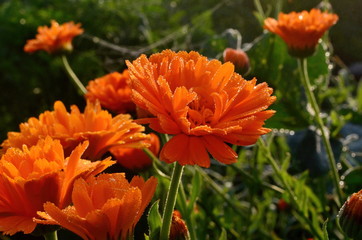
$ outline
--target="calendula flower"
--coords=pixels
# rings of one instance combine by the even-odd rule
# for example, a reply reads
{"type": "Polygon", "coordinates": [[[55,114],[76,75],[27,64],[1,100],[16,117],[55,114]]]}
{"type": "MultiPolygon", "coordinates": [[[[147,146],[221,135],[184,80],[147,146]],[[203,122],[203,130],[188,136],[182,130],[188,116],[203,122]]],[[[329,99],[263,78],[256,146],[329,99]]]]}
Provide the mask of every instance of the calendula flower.
{"type": "Polygon", "coordinates": [[[65,158],[62,145],[58,141],[49,137],[40,140],[37,144],[29,148],[25,144],[22,149],[14,148],[9,148],[0,160],[0,231],[12,235],[18,232],[31,233],[37,225],[32,219],[37,216],[37,211],[43,211],[43,204],[46,202],[51,202],[56,206],[63,208],[70,203],[70,197],[74,180],[79,177],[88,178],[101,172],[115,162],[108,159],[102,161],[92,162],[82,159],[81,156],[88,146],[88,142],[82,143],[73,150],[69,157],[65,158]]]}
{"type": "Polygon", "coordinates": [[[223,53],[223,58],[224,62],[229,62],[233,63],[235,67],[237,72],[241,74],[244,74],[248,72],[250,67],[250,64],[248,55],[241,49],[226,48],[223,53]]]}
{"type": "Polygon", "coordinates": [[[84,30],[80,26],[80,24],[75,24],[71,21],[60,25],[57,21],[51,20],[51,27],[43,26],[38,26],[38,33],[35,39],[28,40],[24,47],[24,51],[30,53],[38,51],[43,50],[49,53],[53,53],[64,50],[68,51],[72,51],[72,41],[75,36],[82,34],[84,30]]]}
{"type": "Polygon", "coordinates": [[[349,199],[345,202],[340,211],[338,215],[340,225],[342,229],[346,234],[349,237],[357,240],[358,239],[362,239],[362,190],[360,190],[360,191],[351,195],[349,199]]]}
{"type": "Polygon", "coordinates": [[[338,15],[322,12],[318,9],[313,9],[309,13],[308,11],[296,12],[292,12],[288,14],[280,13],[277,20],[272,18],[267,18],[264,22],[264,28],[280,36],[285,41],[288,46],[289,52],[292,56],[301,57],[306,57],[313,54],[320,38],[323,36],[326,31],[338,21],[338,15]]]}
{"type": "Polygon", "coordinates": [[[8,132],[8,139],[2,143],[2,147],[6,149],[10,147],[15,147],[20,148],[24,144],[28,146],[32,146],[40,139],[50,136],[61,141],[67,155],[81,142],[88,140],[90,145],[83,156],[88,159],[98,159],[112,147],[116,146],[131,147],[144,147],[143,140],[147,139],[150,137],[143,133],[144,127],[134,122],[128,114],[120,114],[114,117],[107,111],[102,110],[98,101],[94,103],[88,102],[83,114],[75,105],[71,106],[71,112],[67,112],[66,108],[62,102],[56,101],[54,105],[54,111],[47,111],[41,114],[38,118],[32,117],[27,122],[20,124],[20,132],[8,132]]]}
{"type": "MultiPolygon", "coordinates": [[[[142,149],[138,148],[115,147],[110,149],[110,151],[119,164],[127,169],[136,171],[148,168],[152,165],[152,160],[142,149]]],[[[145,140],[144,142],[149,145],[148,149],[157,157],[160,149],[160,141],[157,135],[153,133],[150,133],[150,139],[145,140]]]]}
{"type": "Polygon", "coordinates": [[[87,87],[88,93],[85,95],[88,100],[94,101],[98,99],[103,107],[112,111],[116,113],[131,113],[135,112],[135,105],[131,99],[131,90],[128,84],[129,78],[129,74],[128,70],[124,70],[122,73],[116,72],[111,73],[104,76],[96,79],[89,82],[87,87]]]}
{"type": "Polygon", "coordinates": [[[268,133],[270,129],[263,127],[264,121],[273,115],[274,111],[266,109],[275,101],[275,97],[271,95],[273,90],[268,87],[266,83],[256,84],[256,79],[249,81],[245,80],[238,74],[234,72],[234,65],[229,62],[223,64],[217,60],[209,60],[196,52],[187,53],[183,51],[176,53],[170,50],[166,50],[160,53],[153,55],[148,59],[144,54],[131,63],[127,61],[130,74],[133,101],[140,107],[151,113],[154,117],[139,119],[137,123],[149,123],[151,128],[160,133],[164,133],[174,135],[163,147],[160,154],[160,159],[168,163],[177,161],[182,165],[197,165],[209,168],[210,162],[209,153],[217,160],[226,164],[235,163],[237,155],[227,143],[239,145],[247,145],[254,144],[261,135],[268,133]]]}
{"type": "Polygon", "coordinates": [[[87,183],[84,179],[75,180],[72,196],[73,205],[63,209],[58,208],[55,204],[49,202],[43,205],[45,212],[38,212],[39,216],[44,220],[36,220],[37,222],[45,224],[57,224],[77,234],[85,240],[125,240],[133,234],[134,228],[153,196],[156,188],[157,182],[156,178],[152,177],[145,182],[142,178],[137,176],[132,179],[130,183],[126,180],[124,173],[117,173],[113,174],[102,174],[95,178],[90,178],[87,183]]]}

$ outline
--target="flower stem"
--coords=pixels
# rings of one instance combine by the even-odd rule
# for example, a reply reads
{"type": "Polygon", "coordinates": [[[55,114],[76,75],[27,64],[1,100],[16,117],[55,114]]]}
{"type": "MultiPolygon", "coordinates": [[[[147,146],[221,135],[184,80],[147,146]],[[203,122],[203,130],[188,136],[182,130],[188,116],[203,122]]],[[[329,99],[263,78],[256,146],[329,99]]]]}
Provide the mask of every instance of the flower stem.
{"type": "Polygon", "coordinates": [[[58,240],[57,233],[57,231],[54,231],[46,233],[43,235],[45,240],[58,240]]]}
{"type": "Polygon", "coordinates": [[[73,82],[76,86],[82,93],[82,94],[86,94],[87,90],[86,89],[74,72],[70,66],[68,61],[65,55],[62,55],[61,58],[66,71],[69,76],[73,81],[73,82]]]}
{"type": "Polygon", "coordinates": [[[298,66],[303,86],[304,86],[307,97],[314,111],[314,117],[317,124],[321,132],[323,142],[325,146],[329,162],[329,165],[331,169],[333,182],[335,186],[338,198],[337,201],[338,206],[340,207],[343,200],[343,194],[339,183],[340,179],[336,165],[336,162],[333,153],[331,145],[329,139],[329,134],[321,118],[321,114],[315,97],[312,88],[309,78],[308,74],[307,63],[307,58],[301,58],[303,59],[298,58],[298,66]]]}
{"type": "Polygon", "coordinates": [[[169,236],[173,212],[177,197],[178,190],[181,180],[183,169],[184,167],[179,164],[176,162],[175,164],[174,162],[174,167],[168,192],[163,213],[162,224],[160,232],[160,240],[168,240],[169,236]]]}

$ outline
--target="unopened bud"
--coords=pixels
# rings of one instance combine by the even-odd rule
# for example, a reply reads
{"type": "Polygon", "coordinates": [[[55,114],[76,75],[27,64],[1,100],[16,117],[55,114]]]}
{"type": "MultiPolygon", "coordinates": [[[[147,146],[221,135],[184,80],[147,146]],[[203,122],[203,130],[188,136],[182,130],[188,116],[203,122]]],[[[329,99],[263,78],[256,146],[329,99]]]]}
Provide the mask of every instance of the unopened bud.
{"type": "Polygon", "coordinates": [[[189,232],[185,222],[182,218],[180,211],[174,210],[172,218],[172,223],[170,231],[169,240],[186,240],[190,239],[189,232]]]}
{"type": "Polygon", "coordinates": [[[338,216],[340,225],[342,229],[348,237],[355,239],[362,239],[362,189],[358,192],[353,194],[352,195],[344,204],[340,210],[338,216]]]}
{"type": "Polygon", "coordinates": [[[223,56],[224,62],[229,62],[233,63],[235,67],[235,71],[243,75],[247,73],[248,72],[250,67],[249,58],[248,56],[243,50],[239,49],[226,48],[223,53],[223,56]]]}

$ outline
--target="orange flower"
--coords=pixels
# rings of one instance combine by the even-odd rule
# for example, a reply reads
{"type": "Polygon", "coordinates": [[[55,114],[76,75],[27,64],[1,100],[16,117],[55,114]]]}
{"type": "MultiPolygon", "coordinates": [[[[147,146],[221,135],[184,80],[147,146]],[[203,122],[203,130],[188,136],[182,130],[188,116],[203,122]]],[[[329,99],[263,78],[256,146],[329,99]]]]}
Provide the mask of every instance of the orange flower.
{"type": "Polygon", "coordinates": [[[24,47],[24,51],[30,53],[35,52],[41,50],[47,51],[49,53],[54,53],[61,50],[65,50],[72,51],[72,39],[76,36],[82,34],[84,30],[80,28],[80,24],[74,24],[74,22],[68,22],[61,25],[52,19],[50,28],[46,26],[38,26],[38,33],[35,39],[28,40],[24,47]]]}
{"type": "Polygon", "coordinates": [[[352,194],[350,198],[346,201],[340,210],[339,214],[338,215],[340,225],[342,229],[346,234],[349,237],[355,239],[362,239],[362,190],[359,191],[359,192],[352,194]]]}
{"type": "Polygon", "coordinates": [[[93,103],[88,102],[83,114],[80,112],[77,106],[73,105],[69,114],[63,103],[57,100],[54,105],[54,111],[47,111],[41,114],[38,119],[33,117],[28,120],[28,122],[20,124],[20,132],[8,132],[8,139],[2,143],[2,147],[6,149],[10,147],[15,147],[20,148],[24,144],[31,146],[35,144],[39,139],[44,138],[48,135],[56,139],[60,140],[67,155],[81,142],[88,140],[90,145],[83,157],[94,160],[98,159],[113,146],[134,147],[143,147],[145,143],[141,142],[150,136],[143,133],[144,127],[133,122],[129,115],[121,114],[113,118],[109,112],[101,109],[99,102],[93,103]]]}
{"type": "Polygon", "coordinates": [[[264,28],[280,36],[285,41],[288,46],[290,54],[297,57],[306,57],[312,55],[314,52],[319,40],[328,29],[338,21],[338,16],[335,14],[323,13],[318,9],[313,9],[309,12],[305,11],[299,12],[292,12],[288,14],[280,13],[277,20],[272,18],[267,18],[264,22],[264,28]]]}
{"type": "Polygon", "coordinates": [[[75,178],[82,177],[88,178],[101,172],[106,168],[115,162],[108,159],[102,161],[92,162],[80,158],[89,144],[86,142],[76,147],[68,158],[64,158],[64,154],[62,146],[58,140],[48,137],[39,141],[36,145],[29,148],[24,145],[22,149],[14,148],[10,148],[2,157],[0,161],[0,231],[12,235],[18,232],[30,233],[35,229],[36,224],[32,219],[37,216],[37,211],[42,211],[44,203],[48,201],[60,207],[64,207],[70,203],[70,194],[75,178]]]}
{"type": "Polygon", "coordinates": [[[98,99],[103,107],[112,111],[116,113],[128,113],[135,112],[135,105],[131,99],[131,90],[128,84],[129,78],[129,74],[128,70],[124,70],[122,73],[116,72],[111,73],[106,75],[102,77],[89,82],[87,87],[88,93],[85,95],[88,100],[94,101],[98,99]]]}
{"type": "Polygon", "coordinates": [[[133,234],[134,228],[153,196],[156,188],[157,182],[156,178],[152,177],[145,182],[141,177],[135,176],[129,184],[123,173],[115,173],[113,174],[102,174],[95,178],[89,179],[88,183],[82,179],[75,180],[72,196],[73,205],[61,210],[54,204],[50,202],[44,204],[45,212],[38,212],[38,215],[46,220],[35,220],[39,223],[48,224],[57,224],[75,233],[86,240],[125,240],[129,236],[133,234]]]}
{"type": "MultiPolygon", "coordinates": [[[[119,147],[115,147],[110,149],[111,154],[113,155],[119,164],[128,169],[137,171],[148,168],[152,165],[152,160],[142,149],[138,148],[129,148],[119,147]]],[[[156,156],[158,155],[160,148],[160,141],[157,135],[153,133],[150,133],[150,139],[144,140],[145,144],[149,145],[148,149],[156,156]]]]}
{"type": "Polygon", "coordinates": [[[226,48],[223,53],[223,58],[224,62],[229,62],[233,63],[236,69],[236,71],[242,74],[244,74],[248,72],[250,67],[249,58],[247,54],[242,50],[240,49],[226,48]]]}
{"type": "Polygon", "coordinates": [[[270,129],[262,127],[265,120],[269,118],[275,113],[271,110],[266,110],[275,100],[271,89],[264,83],[256,85],[256,79],[247,81],[234,72],[234,65],[229,62],[222,64],[217,60],[209,60],[196,52],[180,52],[176,53],[170,50],[166,50],[161,53],[155,54],[148,59],[144,54],[131,63],[127,61],[130,74],[133,101],[140,107],[150,112],[154,117],[136,120],[140,123],[150,123],[150,127],[158,132],[175,135],[166,143],[160,153],[160,159],[169,163],[177,161],[182,165],[197,165],[209,168],[210,162],[208,152],[217,160],[226,164],[234,163],[238,155],[224,142],[240,145],[247,145],[254,144],[260,135],[268,133],[270,129]]]}

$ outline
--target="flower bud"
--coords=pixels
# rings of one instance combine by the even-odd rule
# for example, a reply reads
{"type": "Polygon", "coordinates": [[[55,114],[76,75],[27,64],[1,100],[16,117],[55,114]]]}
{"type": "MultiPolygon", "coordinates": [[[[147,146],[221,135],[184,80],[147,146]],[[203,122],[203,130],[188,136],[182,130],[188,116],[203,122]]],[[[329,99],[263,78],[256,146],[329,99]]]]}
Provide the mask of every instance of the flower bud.
{"type": "Polygon", "coordinates": [[[344,204],[340,210],[338,215],[339,221],[339,223],[342,229],[348,237],[355,239],[362,239],[362,189],[358,192],[353,194],[352,195],[344,204]]]}
{"type": "Polygon", "coordinates": [[[172,218],[172,223],[170,231],[169,240],[186,240],[190,239],[188,229],[184,220],[183,220],[180,212],[176,210],[174,210],[172,218]]]}
{"type": "Polygon", "coordinates": [[[248,56],[243,50],[239,49],[226,48],[223,53],[223,56],[224,62],[229,62],[233,63],[235,67],[235,71],[242,75],[247,73],[249,71],[250,65],[248,56]]]}

